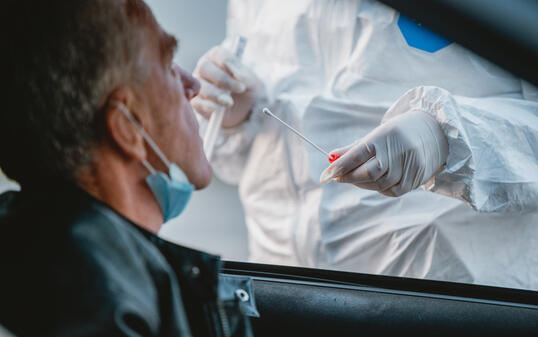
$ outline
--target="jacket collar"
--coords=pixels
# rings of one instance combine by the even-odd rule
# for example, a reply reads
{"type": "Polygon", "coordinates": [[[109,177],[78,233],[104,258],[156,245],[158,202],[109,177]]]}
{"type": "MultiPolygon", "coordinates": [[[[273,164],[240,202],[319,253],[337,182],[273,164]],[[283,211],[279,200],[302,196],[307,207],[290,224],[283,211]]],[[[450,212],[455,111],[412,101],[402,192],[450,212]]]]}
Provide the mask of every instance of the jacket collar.
{"type": "Polygon", "coordinates": [[[40,186],[40,188],[23,189],[19,192],[10,191],[0,195],[0,224],[3,218],[9,216],[12,211],[18,213],[25,212],[28,205],[41,204],[43,200],[50,200],[50,194],[53,190],[56,200],[53,204],[59,214],[65,215],[65,211],[76,213],[92,208],[97,211],[103,213],[113,214],[116,219],[134,228],[158,248],[174,271],[183,289],[187,289],[203,300],[212,300],[217,297],[218,277],[221,266],[220,257],[175,244],[165,240],[150,232],[128,219],[104,203],[72,183],[64,180],[54,180],[40,186]]]}

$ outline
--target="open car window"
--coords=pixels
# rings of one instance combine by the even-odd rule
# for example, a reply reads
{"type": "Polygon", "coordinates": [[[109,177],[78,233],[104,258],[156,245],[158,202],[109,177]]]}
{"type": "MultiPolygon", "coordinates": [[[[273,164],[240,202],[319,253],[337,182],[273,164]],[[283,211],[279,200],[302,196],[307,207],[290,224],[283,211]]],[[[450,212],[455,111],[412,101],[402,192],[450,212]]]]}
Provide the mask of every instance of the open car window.
{"type": "MultiPolygon", "coordinates": [[[[216,3],[207,11],[204,2],[184,4],[171,1],[148,1],[164,27],[181,37],[182,49],[176,61],[193,71],[198,59],[213,46],[222,44],[229,49],[233,35],[244,34],[248,40],[243,61],[267,83],[272,106],[281,117],[329,150],[352,143],[379,125],[386,109],[423,94],[409,109],[425,109],[441,101],[447,114],[466,114],[464,107],[496,115],[513,114],[519,123],[536,116],[536,68],[528,61],[536,59],[536,34],[528,34],[536,24],[536,12],[530,11],[533,2],[520,1],[509,8],[502,2],[496,1],[485,8],[482,1],[454,2],[449,6],[437,1],[410,4],[402,1],[345,1],[338,5],[320,5],[305,1],[281,10],[285,13],[276,19],[279,4],[260,1],[216,3]],[[499,13],[510,13],[504,20],[522,19],[513,25],[499,22],[499,13]],[[194,13],[183,20],[176,20],[173,13],[194,13]],[[198,20],[203,15],[211,15],[213,20],[198,20]],[[406,92],[423,86],[406,97],[402,98],[406,92]],[[326,83],[307,83],[324,78],[326,83]],[[329,129],[334,135],[322,134],[329,129]],[[351,136],[355,127],[358,136],[351,136]]],[[[538,290],[538,276],[531,271],[538,261],[532,252],[538,237],[538,216],[531,200],[519,208],[502,209],[516,197],[494,183],[503,182],[513,163],[499,161],[500,168],[484,163],[497,160],[516,160],[532,181],[535,158],[528,157],[537,147],[536,138],[529,140],[521,157],[496,155],[503,149],[477,152],[471,160],[472,149],[455,149],[464,143],[451,142],[452,168],[463,175],[474,169],[499,171],[476,173],[473,189],[463,183],[465,178],[452,182],[449,174],[441,175],[445,185],[429,191],[424,186],[399,198],[387,197],[349,185],[334,183],[320,186],[316,179],[328,164],[316,151],[287,130],[275,124],[255,131],[263,134],[253,141],[256,150],[239,163],[214,162],[215,177],[209,189],[196,194],[186,212],[163,228],[161,235],[170,240],[221,254],[228,260],[293,266],[538,290]]],[[[515,135],[526,137],[508,120],[491,146],[498,146],[515,135]]],[[[470,126],[466,136],[479,144],[495,122],[486,118],[480,135],[470,126]]],[[[532,194],[521,194],[521,198],[532,198],[532,194]]],[[[254,116],[252,123],[264,117],[254,116]]]]}

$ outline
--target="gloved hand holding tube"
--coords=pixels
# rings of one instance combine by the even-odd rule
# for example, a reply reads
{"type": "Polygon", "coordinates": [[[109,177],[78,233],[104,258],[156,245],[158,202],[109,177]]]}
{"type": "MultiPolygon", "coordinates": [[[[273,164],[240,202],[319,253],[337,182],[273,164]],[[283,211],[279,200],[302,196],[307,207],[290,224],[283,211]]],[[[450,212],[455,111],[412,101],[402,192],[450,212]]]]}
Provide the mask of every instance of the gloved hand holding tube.
{"type": "Polygon", "coordinates": [[[216,139],[221,126],[225,128],[231,128],[237,126],[247,119],[260,94],[263,85],[254,73],[242,64],[240,60],[247,40],[242,37],[238,37],[235,43],[233,54],[221,46],[211,48],[199,61],[193,74],[201,81],[201,89],[199,95],[191,101],[193,108],[204,117],[210,120],[204,137],[204,149],[207,159],[211,159],[216,139]]]}
{"type": "Polygon", "coordinates": [[[331,151],[330,153],[341,157],[328,167],[321,175],[320,182],[325,183],[332,181],[350,183],[362,188],[376,191],[388,196],[400,196],[426,183],[445,164],[448,153],[448,145],[446,137],[434,117],[423,111],[411,111],[389,119],[363,138],[345,147],[331,151]]]}

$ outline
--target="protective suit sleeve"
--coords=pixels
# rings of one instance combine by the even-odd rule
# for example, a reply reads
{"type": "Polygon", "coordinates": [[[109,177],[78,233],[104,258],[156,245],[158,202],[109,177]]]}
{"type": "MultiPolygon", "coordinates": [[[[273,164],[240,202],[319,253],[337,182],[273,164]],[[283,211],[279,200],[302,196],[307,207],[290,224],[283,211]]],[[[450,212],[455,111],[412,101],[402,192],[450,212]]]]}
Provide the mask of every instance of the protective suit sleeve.
{"type": "Polygon", "coordinates": [[[514,212],[533,211],[538,209],[538,104],[531,96],[527,100],[523,90],[523,98],[495,97],[473,98],[454,95],[443,89],[436,87],[417,87],[407,92],[389,109],[384,117],[383,122],[397,115],[411,111],[423,111],[431,115],[438,121],[448,141],[449,149],[446,164],[441,171],[427,182],[424,187],[431,191],[461,199],[467,202],[476,210],[483,212],[514,212]]]}
{"type": "MultiPolygon", "coordinates": [[[[243,173],[254,138],[258,132],[262,123],[263,114],[261,112],[266,105],[264,100],[257,103],[252,110],[248,119],[237,127],[231,128],[221,128],[215,144],[213,155],[211,162],[214,173],[223,181],[229,184],[238,184],[243,173]]],[[[197,114],[197,116],[200,126],[200,133],[203,138],[208,124],[208,120],[197,114]]]]}

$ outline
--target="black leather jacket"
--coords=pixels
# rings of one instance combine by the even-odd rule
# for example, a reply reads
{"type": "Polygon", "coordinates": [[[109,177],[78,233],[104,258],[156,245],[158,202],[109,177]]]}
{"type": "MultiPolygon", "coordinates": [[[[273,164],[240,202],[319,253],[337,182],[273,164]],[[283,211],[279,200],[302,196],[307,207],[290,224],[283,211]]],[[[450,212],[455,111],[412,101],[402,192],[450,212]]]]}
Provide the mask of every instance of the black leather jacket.
{"type": "Polygon", "coordinates": [[[257,316],[249,279],[219,275],[220,259],[215,256],[172,244],[144,230],[81,190],[67,183],[56,183],[32,191],[8,192],[0,195],[0,324],[18,336],[252,336],[248,316],[257,316]]]}

